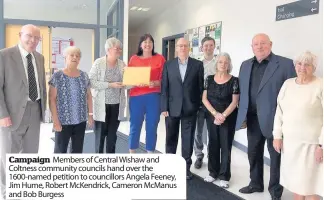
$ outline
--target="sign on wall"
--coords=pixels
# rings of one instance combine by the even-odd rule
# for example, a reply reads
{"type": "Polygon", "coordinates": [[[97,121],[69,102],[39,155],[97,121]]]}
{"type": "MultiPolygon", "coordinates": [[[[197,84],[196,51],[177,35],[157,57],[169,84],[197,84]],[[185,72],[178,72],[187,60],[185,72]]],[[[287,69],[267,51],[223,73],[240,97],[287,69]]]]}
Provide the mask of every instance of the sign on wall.
{"type": "Polygon", "coordinates": [[[69,46],[73,46],[74,44],[73,40],[70,38],[61,38],[53,37],[52,40],[52,68],[60,69],[65,67],[63,66],[65,66],[63,53],[64,49],[68,47],[69,46]]]}
{"type": "Polygon", "coordinates": [[[216,46],[214,54],[216,55],[220,53],[221,49],[221,40],[222,22],[218,22],[214,23],[202,26],[196,28],[190,29],[185,32],[185,38],[189,41],[190,45],[190,57],[194,58],[199,59],[203,58],[203,53],[201,47],[201,43],[202,39],[206,36],[209,36],[215,39],[215,46],[216,46]]]}
{"type": "Polygon", "coordinates": [[[294,18],[311,15],[318,14],[319,12],[319,0],[301,0],[299,1],[294,2],[287,4],[281,5],[276,7],[276,21],[280,21],[289,19],[294,18]]]}

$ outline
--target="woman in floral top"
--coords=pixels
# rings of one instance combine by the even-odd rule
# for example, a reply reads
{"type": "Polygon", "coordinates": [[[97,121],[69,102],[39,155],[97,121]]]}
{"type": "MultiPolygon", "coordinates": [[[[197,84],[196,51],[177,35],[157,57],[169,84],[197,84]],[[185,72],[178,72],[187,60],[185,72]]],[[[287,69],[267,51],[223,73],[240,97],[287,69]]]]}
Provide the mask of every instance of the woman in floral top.
{"type": "Polygon", "coordinates": [[[90,127],[93,123],[92,112],[92,99],[90,89],[90,82],[87,74],[79,69],[78,68],[81,56],[81,52],[79,48],[75,47],[69,47],[64,50],[65,64],[65,69],[55,72],[49,82],[50,87],[49,90],[49,103],[54,125],[55,137],[55,144],[54,153],[66,153],[69,141],[71,138],[72,144],[71,153],[82,153],[86,124],[88,120],[90,127]]]}

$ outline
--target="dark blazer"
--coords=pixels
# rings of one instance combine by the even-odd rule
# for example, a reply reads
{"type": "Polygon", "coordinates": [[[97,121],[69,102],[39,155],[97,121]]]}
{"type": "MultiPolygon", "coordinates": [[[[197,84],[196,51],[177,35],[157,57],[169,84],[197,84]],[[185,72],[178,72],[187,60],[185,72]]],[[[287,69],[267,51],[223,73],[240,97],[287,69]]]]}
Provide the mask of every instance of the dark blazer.
{"type": "MultiPolygon", "coordinates": [[[[257,109],[259,124],[263,135],[268,138],[272,138],[273,123],[276,110],[277,102],[277,96],[283,83],[288,79],[296,76],[295,67],[294,69],[293,61],[290,59],[276,55],[272,53],[271,57],[259,87],[259,89],[256,101],[257,105],[257,109]]],[[[243,123],[246,119],[249,103],[249,88],[251,71],[253,64],[253,57],[251,59],[244,61],[241,66],[239,74],[240,96],[238,113],[236,125],[236,130],[239,130],[243,123]]]]}
{"type": "Polygon", "coordinates": [[[185,75],[184,81],[182,83],[178,62],[178,58],[173,59],[166,62],[164,66],[163,71],[161,86],[161,111],[163,112],[168,111],[170,116],[174,117],[187,116],[191,115],[197,112],[199,108],[202,104],[202,98],[204,79],[204,73],[203,62],[189,57],[188,59],[187,68],[185,75]]]}

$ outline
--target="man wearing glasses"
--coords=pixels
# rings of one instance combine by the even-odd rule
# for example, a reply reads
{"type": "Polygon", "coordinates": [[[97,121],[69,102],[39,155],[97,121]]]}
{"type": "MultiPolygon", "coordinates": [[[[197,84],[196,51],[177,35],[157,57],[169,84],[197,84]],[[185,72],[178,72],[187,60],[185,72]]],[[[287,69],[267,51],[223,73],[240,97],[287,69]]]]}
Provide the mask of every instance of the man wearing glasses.
{"type": "Polygon", "coordinates": [[[193,151],[194,137],[196,124],[197,112],[202,104],[202,97],[204,81],[204,71],[203,62],[189,57],[189,42],[183,38],[180,38],[177,43],[176,49],[178,57],[165,63],[163,71],[161,86],[161,109],[162,113],[165,117],[166,123],[166,153],[170,153],[174,154],[176,153],[179,135],[179,127],[181,122],[181,132],[182,154],[183,158],[186,160],[187,168],[187,179],[191,179],[192,175],[190,169],[192,162],[191,158],[193,151]]]}
{"type": "Polygon", "coordinates": [[[1,198],[6,199],[5,193],[6,181],[6,154],[11,153],[37,153],[39,145],[40,124],[44,117],[46,105],[46,92],[45,77],[44,58],[40,53],[36,52],[36,47],[41,39],[39,28],[33,25],[24,25],[19,34],[19,44],[13,47],[0,50],[0,142],[1,158],[0,162],[1,184],[1,198]]]}

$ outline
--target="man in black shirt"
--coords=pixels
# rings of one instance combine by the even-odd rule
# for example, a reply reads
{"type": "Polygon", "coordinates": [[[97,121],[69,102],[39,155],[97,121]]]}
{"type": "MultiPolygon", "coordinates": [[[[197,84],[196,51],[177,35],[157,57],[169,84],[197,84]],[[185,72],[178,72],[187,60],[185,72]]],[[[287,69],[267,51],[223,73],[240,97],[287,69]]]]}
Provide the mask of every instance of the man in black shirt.
{"type": "Polygon", "coordinates": [[[268,190],[273,200],[280,200],[283,192],[283,187],[279,184],[280,176],[280,154],[275,151],[272,144],[273,140],[272,134],[274,117],[277,104],[277,97],[281,87],[285,80],[297,76],[294,69],[293,60],[273,54],[271,50],[272,43],[266,34],[257,34],[252,41],[252,49],[255,56],[243,62],[241,66],[239,76],[240,92],[240,97],[238,114],[236,126],[236,130],[240,129],[243,123],[246,123],[247,127],[248,151],[248,156],[250,167],[250,181],[249,185],[240,189],[240,192],[245,194],[264,191],[263,170],[263,162],[265,140],[267,145],[270,156],[270,178],[268,190]]]}

